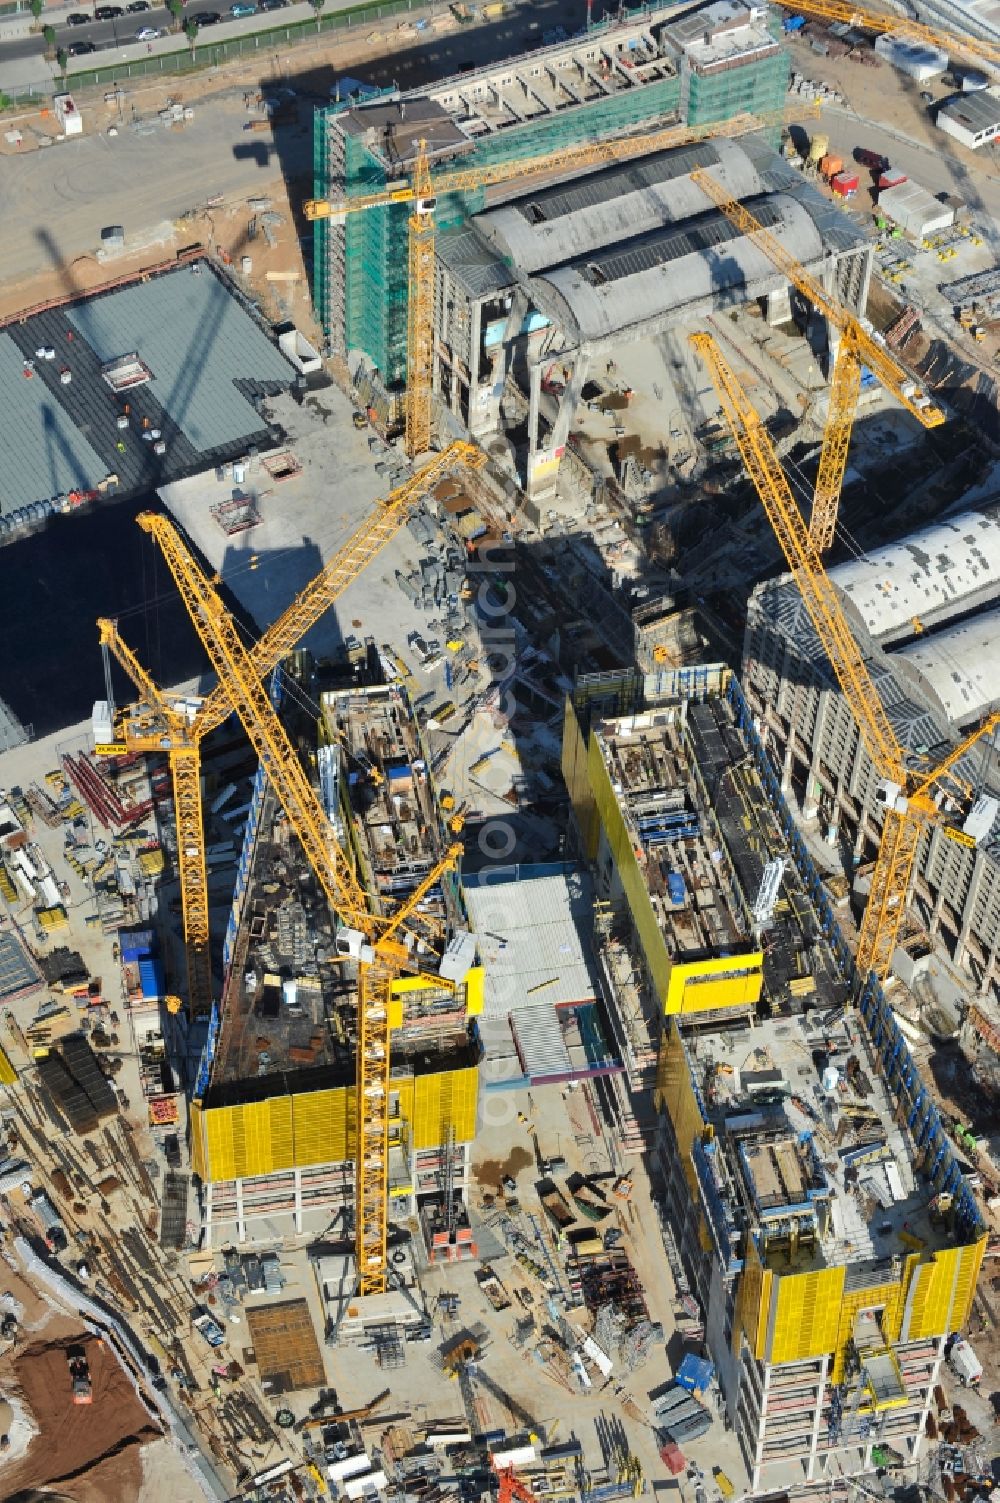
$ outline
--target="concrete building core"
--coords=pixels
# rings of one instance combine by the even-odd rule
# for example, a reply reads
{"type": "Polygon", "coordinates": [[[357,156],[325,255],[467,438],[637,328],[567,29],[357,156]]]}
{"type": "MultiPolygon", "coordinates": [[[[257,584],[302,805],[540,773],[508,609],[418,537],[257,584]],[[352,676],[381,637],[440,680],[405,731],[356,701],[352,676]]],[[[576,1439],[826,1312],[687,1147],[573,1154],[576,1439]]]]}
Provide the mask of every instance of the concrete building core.
{"type": "Polygon", "coordinates": [[[554,489],[559,462],[589,378],[625,347],[672,331],[691,331],[719,310],[760,299],[772,323],[791,318],[790,286],[763,251],[731,224],[690,176],[706,169],[845,305],[863,312],[870,282],[871,250],[861,232],[777,156],[762,136],[708,140],[522,192],[513,200],[473,215],[469,224],[439,236],[437,387],[459,422],[483,441],[501,430],[512,383],[527,399],[528,450],[523,478],[529,497],[554,489]]]}
{"type": "MultiPolygon", "coordinates": [[[[914,762],[933,764],[998,702],[993,666],[1000,588],[1000,509],[995,505],[947,518],[911,536],[830,570],[830,576],[901,746],[914,762]]],[[[807,821],[817,821],[828,844],[842,852],[862,898],[882,827],[875,770],[793,583],[788,577],[758,586],[750,599],[743,662],[745,689],[771,757],[807,821]]],[[[902,949],[915,955],[935,941],[951,955],[973,990],[996,994],[1000,970],[1000,857],[996,821],[1000,791],[1000,765],[995,741],[985,739],[959,765],[972,791],[984,801],[985,826],[963,843],[948,835],[940,822],[921,838],[902,949]]],[[[897,951],[896,971],[906,959],[897,951]]]]}
{"type": "MultiPolygon", "coordinates": [[[[721,0],[679,19],[670,7],[653,7],[594,24],[584,34],[404,94],[388,94],[373,105],[334,104],[316,116],[314,159],[316,197],[350,198],[389,184],[405,164],[405,151],[398,146],[418,119],[424,121],[433,159],[457,158],[464,167],[530,159],[558,149],[676,120],[696,126],[748,111],[774,116],[783,105],[789,65],[780,43],[753,9],[721,0]]],[[[392,412],[405,377],[406,344],[407,206],[403,204],[348,215],[344,224],[316,221],[314,301],[331,346],[377,371],[372,395],[392,412]]],[[[437,204],[437,229],[460,228],[486,203],[482,189],[437,204]]]]}
{"type": "MultiPolygon", "coordinates": [[[[698,686],[681,674],[645,677],[642,703],[625,716],[610,710],[612,684],[579,685],[567,708],[564,759],[579,844],[611,913],[608,932],[629,951],[658,1020],[653,1171],[666,1256],[691,1318],[687,1339],[702,1343],[716,1366],[725,1414],[739,1441],[754,1494],[825,1492],[833,1480],[892,1464],[908,1466],[921,1458],[947,1338],[968,1316],[986,1243],[985,1227],[938,1115],[880,990],[871,982],[847,1009],[853,973],[851,956],[764,751],[740,685],[722,668],[706,669],[698,686]],[[699,859],[699,831],[709,860],[699,859]]],[[[608,969],[607,1003],[613,1013],[620,1001],[608,969]]]]}
{"type": "MultiPolygon", "coordinates": [[[[281,1226],[286,1235],[317,1233],[342,1215],[344,1233],[350,1225],[354,1193],[357,966],[339,953],[335,922],[288,823],[260,773],[257,780],[225,951],[225,984],[191,1107],[193,1168],[201,1183],[205,1238],[254,1239],[262,1223],[281,1226]]],[[[389,1173],[391,1222],[419,1215],[429,1241],[444,1221],[460,1242],[477,1105],[478,1056],[469,1021],[482,1007],[482,971],[467,927],[458,879],[451,873],[426,895],[419,912],[447,938],[438,987],[427,977],[402,976],[393,987],[397,1010],[392,1034],[389,1173]]],[[[389,909],[416,888],[447,844],[429,782],[427,757],[407,698],[395,688],[324,693],[317,768],[324,807],[363,888],[389,909]]]]}

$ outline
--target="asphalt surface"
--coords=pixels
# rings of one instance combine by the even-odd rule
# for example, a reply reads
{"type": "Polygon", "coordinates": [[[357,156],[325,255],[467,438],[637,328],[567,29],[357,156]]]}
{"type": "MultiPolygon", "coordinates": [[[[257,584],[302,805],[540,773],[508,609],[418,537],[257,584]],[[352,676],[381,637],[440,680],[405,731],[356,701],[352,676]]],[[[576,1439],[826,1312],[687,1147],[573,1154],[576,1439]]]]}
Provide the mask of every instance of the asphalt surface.
{"type": "MultiPolygon", "coordinates": [[[[123,16],[107,21],[90,21],[86,24],[69,25],[63,18],[56,26],[56,47],[69,49],[75,43],[92,42],[99,52],[136,43],[136,31],[148,25],[168,35],[173,24],[171,13],[164,6],[156,6],[140,13],[125,12],[123,16]]],[[[5,62],[44,56],[45,44],[41,33],[22,38],[0,42],[0,67],[5,62]]],[[[209,0],[190,0],[183,17],[197,20],[203,12],[213,12],[225,21],[235,19],[229,15],[230,0],[219,0],[215,5],[209,0]]],[[[290,18],[286,6],[279,9],[257,12],[252,30],[268,29],[290,18]]],[[[332,11],[346,7],[356,0],[330,0],[325,9],[332,11]]],[[[91,15],[94,7],[83,2],[77,13],[91,15]]],[[[301,7],[294,15],[301,20],[301,7]]],[[[209,28],[205,28],[205,37],[209,36],[209,28]]],[[[126,0],[121,0],[123,11],[126,0]]]]}

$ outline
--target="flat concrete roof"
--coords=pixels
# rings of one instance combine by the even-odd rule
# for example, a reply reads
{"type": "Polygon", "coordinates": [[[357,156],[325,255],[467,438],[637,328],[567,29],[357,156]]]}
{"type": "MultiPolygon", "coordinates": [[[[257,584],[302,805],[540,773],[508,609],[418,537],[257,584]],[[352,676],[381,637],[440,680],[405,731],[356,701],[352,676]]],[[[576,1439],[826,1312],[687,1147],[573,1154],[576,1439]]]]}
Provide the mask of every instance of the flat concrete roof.
{"type": "Polygon", "coordinates": [[[974,134],[1000,126],[1000,97],[991,90],[954,95],[938,111],[938,121],[944,115],[974,134]]]}
{"type": "Polygon", "coordinates": [[[480,885],[466,877],[464,891],[472,927],[475,931],[486,974],[484,1016],[488,1019],[503,1019],[516,1009],[536,1008],[550,1011],[555,1007],[592,1000],[596,996],[593,962],[582,940],[590,928],[594,897],[590,878],[582,869],[548,875],[518,877],[518,869],[511,868],[511,880],[500,882],[496,871],[488,872],[489,880],[480,885]]]}

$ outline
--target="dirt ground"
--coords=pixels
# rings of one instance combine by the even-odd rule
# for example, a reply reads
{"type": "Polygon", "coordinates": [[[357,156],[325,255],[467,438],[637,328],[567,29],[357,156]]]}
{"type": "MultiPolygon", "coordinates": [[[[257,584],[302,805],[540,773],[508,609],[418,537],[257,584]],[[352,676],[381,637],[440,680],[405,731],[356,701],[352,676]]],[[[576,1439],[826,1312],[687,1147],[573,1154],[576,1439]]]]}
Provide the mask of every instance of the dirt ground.
{"type": "MultiPolygon", "coordinates": [[[[402,46],[403,26],[364,36],[355,33],[344,39],[317,38],[280,59],[262,51],[260,72],[252,75],[250,58],[237,59],[193,76],[131,81],[120,98],[102,88],[75,91],[82,109],[104,129],[117,124],[122,107],[134,117],[152,119],[170,103],[224,110],[236,108],[249,120],[260,117],[252,102],[261,87],[278,84],[291,73],[300,96],[299,123],[277,128],[312,136],[311,95],[326,97],[333,72],[352,73],[379,56],[390,56],[402,46]]],[[[252,251],[253,269],[246,281],[270,318],[293,317],[308,336],[312,322],[311,302],[298,236],[307,228],[289,204],[289,186],[282,174],[279,153],[272,153],[273,171],[261,174],[256,196],[271,199],[271,209],[285,218],[272,249],[261,234],[247,245],[248,210],[242,197],[175,222],[173,238],[103,263],[91,254],[78,257],[70,265],[75,290],[83,293],[172,257],[178,248],[199,241],[219,253],[239,271],[240,256],[252,251]]],[[[0,288],[0,319],[65,293],[65,268],[50,268],[24,281],[5,281],[0,288]]],[[[40,135],[56,135],[55,121],[36,111],[22,116],[5,116],[5,125],[25,132],[18,154],[30,151],[40,135]]],[[[298,198],[309,196],[312,175],[290,185],[298,198]]],[[[420,12],[414,11],[404,26],[409,35],[420,12]]],[[[0,138],[0,158],[15,151],[0,138]]],[[[435,32],[442,30],[443,18],[438,17],[435,32]]],[[[251,140],[270,141],[269,133],[251,140]]]]}
{"type": "Polygon", "coordinates": [[[138,1496],[142,1473],[140,1446],[158,1432],[112,1352],[96,1339],[77,1331],[74,1335],[30,1341],[12,1360],[14,1387],[42,1432],[33,1439],[24,1456],[14,1463],[2,1481],[7,1498],[24,1488],[57,1485],[75,1503],[132,1503],[138,1496]],[[65,1348],[77,1342],[84,1346],[91,1372],[94,1399],[91,1405],[73,1405],[65,1348]]]}

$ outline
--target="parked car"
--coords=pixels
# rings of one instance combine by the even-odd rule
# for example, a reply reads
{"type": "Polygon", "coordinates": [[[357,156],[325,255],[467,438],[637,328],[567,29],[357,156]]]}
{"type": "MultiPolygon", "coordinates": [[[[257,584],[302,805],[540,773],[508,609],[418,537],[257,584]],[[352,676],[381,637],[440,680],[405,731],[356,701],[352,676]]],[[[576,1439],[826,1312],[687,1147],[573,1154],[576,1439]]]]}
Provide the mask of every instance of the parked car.
{"type": "Polygon", "coordinates": [[[231,4],[229,13],[232,18],[243,18],[256,15],[258,7],[256,3],[250,3],[250,0],[237,0],[237,3],[231,4]]]}
{"type": "Polygon", "coordinates": [[[286,7],[290,2],[290,0],[259,0],[258,9],[262,12],[266,12],[278,10],[286,7]]]}
{"type": "Polygon", "coordinates": [[[91,18],[88,14],[80,12],[75,12],[69,14],[66,18],[66,25],[75,26],[89,24],[91,18]]]}
{"type": "Polygon", "coordinates": [[[67,50],[68,55],[73,56],[77,56],[88,55],[98,50],[96,43],[88,40],[71,43],[67,50]]]}
{"type": "Polygon", "coordinates": [[[221,13],[214,11],[205,11],[192,13],[192,19],[202,28],[220,23],[222,19],[221,13]]]}
{"type": "Polygon", "coordinates": [[[135,33],[135,39],[140,42],[148,42],[159,38],[160,32],[158,28],[148,26],[144,26],[137,29],[135,33]]]}
{"type": "Polygon", "coordinates": [[[126,6],[126,13],[138,13],[150,11],[153,7],[149,0],[132,0],[126,6]]]}
{"type": "Polygon", "coordinates": [[[122,6],[118,5],[103,5],[95,7],[94,16],[96,20],[109,20],[116,19],[123,16],[124,10],[122,6]]]}

